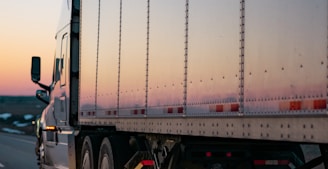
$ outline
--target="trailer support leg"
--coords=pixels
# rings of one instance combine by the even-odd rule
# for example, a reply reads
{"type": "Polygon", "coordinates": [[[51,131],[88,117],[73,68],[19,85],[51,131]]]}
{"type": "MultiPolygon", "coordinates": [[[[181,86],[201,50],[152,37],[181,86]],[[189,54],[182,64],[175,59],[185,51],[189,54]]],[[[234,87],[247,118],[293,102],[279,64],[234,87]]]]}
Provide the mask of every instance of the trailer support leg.
{"type": "Polygon", "coordinates": [[[328,144],[321,144],[320,147],[321,154],[323,158],[324,168],[327,169],[328,169],[328,144]]]}

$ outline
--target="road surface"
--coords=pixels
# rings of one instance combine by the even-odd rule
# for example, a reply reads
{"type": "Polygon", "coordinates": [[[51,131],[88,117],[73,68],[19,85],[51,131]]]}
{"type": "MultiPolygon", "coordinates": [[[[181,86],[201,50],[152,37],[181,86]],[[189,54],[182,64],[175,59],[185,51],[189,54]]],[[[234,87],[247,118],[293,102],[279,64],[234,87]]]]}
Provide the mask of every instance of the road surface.
{"type": "Polygon", "coordinates": [[[38,167],[35,152],[34,150],[36,137],[23,135],[19,135],[3,133],[0,133],[0,169],[38,169],[38,167]]]}

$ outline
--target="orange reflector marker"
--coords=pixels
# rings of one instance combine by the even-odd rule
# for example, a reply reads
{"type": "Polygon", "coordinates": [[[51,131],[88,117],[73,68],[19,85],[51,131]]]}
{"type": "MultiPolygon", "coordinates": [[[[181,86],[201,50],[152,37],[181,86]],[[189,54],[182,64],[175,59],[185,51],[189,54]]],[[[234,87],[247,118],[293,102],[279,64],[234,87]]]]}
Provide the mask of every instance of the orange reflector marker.
{"type": "Polygon", "coordinates": [[[226,155],[226,157],[230,158],[231,156],[232,158],[232,152],[227,152],[226,155]]]}
{"type": "Polygon", "coordinates": [[[142,169],[143,166],[142,163],[140,163],[133,169],[142,169]]]}
{"type": "Polygon", "coordinates": [[[314,100],[313,103],[313,107],[315,110],[322,109],[326,109],[327,108],[327,104],[325,99],[321,99],[323,100],[314,100]]]}
{"type": "Polygon", "coordinates": [[[233,103],[231,104],[215,104],[209,105],[209,111],[212,112],[238,112],[239,110],[239,104],[237,103],[233,103]]]}
{"type": "Polygon", "coordinates": [[[207,152],[205,153],[206,157],[212,157],[212,152],[207,152]]]}
{"type": "Polygon", "coordinates": [[[133,169],[141,169],[145,166],[154,166],[155,162],[152,160],[143,160],[133,169]]]}
{"type": "Polygon", "coordinates": [[[216,105],[215,110],[217,112],[223,112],[224,110],[224,106],[222,105],[216,105]]]}
{"type": "Polygon", "coordinates": [[[184,113],[184,108],[182,107],[168,107],[163,109],[164,111],[164,113],[171,114],[178,114],[176,113],[180,114],[184,113]]]}
{"type": "Polygon", "coordinates": [[[231,104],[231,112],[238,112],[239,110],[239,104],[231,104]]]}
{"type": "Polygon", "coordinates": [[[178,113],[181,113],[179,114],[183,113],[183,107],[178,107],[178,113]]]}
{"type": "Polygon", "coordinates": [[[155,164],[153,160],[142,160],[141,163],[145,166],[154,166],[154,164],[155,164]]]}
{"type": "Polygon", "coordinates": [[[309,100],[297,100],[287,101],[283,101],[279,103],[279,110],[282,111],[291,111],[308,110],[322,110],[327,109],[327,103],[326,99],[319,99],[311,100],[313,99],[309,100]]]}
{"type": "Polygon", "coordinates": [[[135,110],[131,110],[131,114],[134,115],[140,115],[140,114],[144,115],[146,111],[145,109],[133,109],[135,110]]]}
{"type": "Polygon", "coordinates": [[[46,126],[46,129],[44,130],[51,131],[56,131],[56,129],[57,131],[56,126],[46,126]]]}
{"type": "Polygon", "coordinates": [[[302,106],[302,102],[300,101],[291,101],[289,106],[289,110],[301,110],[302,106]]]}

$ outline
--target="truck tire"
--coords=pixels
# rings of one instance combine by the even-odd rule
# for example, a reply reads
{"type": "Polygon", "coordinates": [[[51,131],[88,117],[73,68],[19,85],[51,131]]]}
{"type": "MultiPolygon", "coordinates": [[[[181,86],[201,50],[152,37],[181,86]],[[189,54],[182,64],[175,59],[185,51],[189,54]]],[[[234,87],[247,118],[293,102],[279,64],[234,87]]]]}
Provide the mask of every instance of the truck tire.
{"type": "Polygon", "coordinates": [[[91,138],[88,136],[86,136],[83,142],[83,144],[81,154],[81,168],[84,169],[95,169],[94,157],[94,153],[92,145],[91,138]]]}
{"type": "Polygon", "coordinates": [[[114,169],[114,163],[112,147],[108,138],[104,138],[101,144],[99,153],[98,168],[99,169],[114,169]]]}

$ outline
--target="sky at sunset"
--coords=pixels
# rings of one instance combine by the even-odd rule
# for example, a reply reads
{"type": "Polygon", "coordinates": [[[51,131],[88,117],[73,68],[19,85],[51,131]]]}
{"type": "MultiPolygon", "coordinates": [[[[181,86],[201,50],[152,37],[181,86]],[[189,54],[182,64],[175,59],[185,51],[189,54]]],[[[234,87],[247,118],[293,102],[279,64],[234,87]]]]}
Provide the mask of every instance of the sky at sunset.
{"type": "Polygon", "coordinates": [[[41,82],[48,85],[51,82],[52,64],[55,48],[55,35],[60,13],[61,0],[0,0],[0,21],[1,19],[0,35],[0,95],[34,95],[36,91],[39,87],[32,82],[30,74],[31,62],[31,56],[42,56],[41,73],[41,82]]]}

